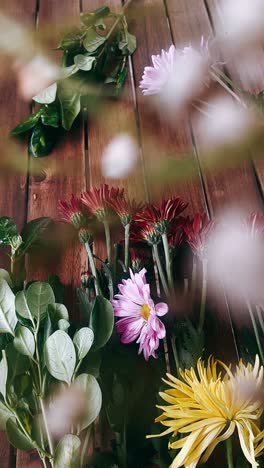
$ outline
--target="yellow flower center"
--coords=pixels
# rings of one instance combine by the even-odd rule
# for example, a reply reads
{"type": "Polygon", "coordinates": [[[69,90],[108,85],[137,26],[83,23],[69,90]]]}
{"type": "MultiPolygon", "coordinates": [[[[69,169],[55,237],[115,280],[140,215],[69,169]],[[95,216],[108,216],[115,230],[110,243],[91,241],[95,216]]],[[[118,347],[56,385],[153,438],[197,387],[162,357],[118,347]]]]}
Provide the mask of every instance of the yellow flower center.
{"type": "Polygon", "coordinates": [[[150,315],[150,314],[151,309],[150,308],[147,304],[143,304],[141,308],[141,317],[145,320],[147,321],[150,315]]]}

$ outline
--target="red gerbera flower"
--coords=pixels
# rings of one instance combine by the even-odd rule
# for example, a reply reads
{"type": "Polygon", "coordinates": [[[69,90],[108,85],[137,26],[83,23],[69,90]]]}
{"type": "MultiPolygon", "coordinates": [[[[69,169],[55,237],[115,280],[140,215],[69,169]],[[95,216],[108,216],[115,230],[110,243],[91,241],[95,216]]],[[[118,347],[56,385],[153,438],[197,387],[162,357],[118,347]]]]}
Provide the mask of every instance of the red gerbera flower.
{"type": "Polygon", "coordinates": [[[159,206],[153,204],[149,204],[145,205],[144,209],[135,218],[135,220],[145,224],[146,225],[154,227],[154,229],[162,235],[167,232],[173,223],[180,214],[184,211],[188,204],[183,202],[180,197],[176,197],[165,200],[164,198],[159,206]]]}
{"type": "Polygon", "coordinates": [[[139,251],[140,250],[135,250],[134,248],[130,248],[130,255],[131,259],[132,269],[134,273],[137,273],[143,269],[145,265],[146,261],[146,259],[143,250],[139,251]]]}
{"type": "Polygon", "coordinates": [[[183,227],[186,223],[186,218],[180,217],[177,223],[173,226],[172,230],[168,233],[168,240],[169,246],[173,249],[175,249],[179,247],[182,243],[184,239],[184,234],[183,227]]]}
{"type": "Polygon", "coordinates": [[[197,213],[191,221],[188,217],[185,224],[183,227],[186,237],[187,242],[190,246],[194,254],[198,255],[202,258],[204,257],[209,237],[211,234],[215,226],[215,221],[208,219],[206,214],[201,215],[200,213],[197,213]]]}
{"type": "Polygon", "coordinates": [[[143,206],[143,202],[138,202],[134,199],[130,200],[128,198],[124,197],[118,197],[114,199],[113,199],[109,202],[110,206],[114,209],[116,213],[119,217],[123,226],[125,226],[131,223],[136,213],[139,213],[143,206]]]}
{"type": "Polygon", "coordinates": [[[124,195],[124,189],[115,188],[113,187],[109,188],[108,184],[103,184],[98,188],[92,187],[90,190],[82,194],[81,197],[82,202],[86,205],[97,218],[98,220],[103,222],[107,220],[111,217],[112,211],[111,204],[114,200],[118,199],[122,199],[124,195]]]}
{"type": "Polygon", "coordinates": [[[61,214],[61,220],[72,224],[76,229],[80,229],[82,227],[86,226],[90,219],[90,215],[87,209],[83,204],[80,198],[78,198],[72,194],[70,202],[63,201],[59,201],[58,208],[61,214]]]}
{"type": "Polygon", "coordinates": [[[153,226],[150,226],[145,223],[141,223],[137,222],[138,223],[132,223],[131,227],[130,236],[130,242],[133,243],[147,242],[151,246],[160,242],[160,234],[155,230],[153,226]]]}

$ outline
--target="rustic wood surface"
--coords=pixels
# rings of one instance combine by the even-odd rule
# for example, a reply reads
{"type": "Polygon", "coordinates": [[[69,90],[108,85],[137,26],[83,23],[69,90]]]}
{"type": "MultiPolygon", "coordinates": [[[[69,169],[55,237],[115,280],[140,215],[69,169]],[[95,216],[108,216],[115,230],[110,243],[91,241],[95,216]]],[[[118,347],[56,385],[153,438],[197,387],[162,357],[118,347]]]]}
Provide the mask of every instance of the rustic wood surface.
{"type": "MultiPolygon", "coordinates": [[[[53,152],[52,156],[35,161],[28,161],[26,149],[20,146],[22,169],[19,175],[1,176],[0,195],[0,216],[13,216],[20,227],[27,220],[42,216],[58,217],[57,205],[58,199],[68,199],[73,192],[78,195],[86,188],[105,182],[101,172],[101,159],[102,151],[113,135],[131,128],[141,147],[141,162],[131,177],[125,180],[115,180],[113,184],[125,187],[131,195],[138,199],[154,199],[163,194],[181,195],[189,204],[189,214],[199,211],[208,213],[210,217],[216,216],[223,207],[237,204],[246,213],[263,209],[264,164],[252,148],[247,148],[238,168],[214,170],[206,166],[197,135],[193,135],[191,123],[183,119],[177,123],[176,130],[164,122],[161,115],[146,113],[146,105],[138,86],[145,66],[150,63],[152,54],[156,54],[174,43],[179,46],[200,40],[201,36],[208,37],[213,35],[214,20],[220,13],[218,0],[134,0],[128,12],[128,17],[131,21],[130,28],[137,37],[138,47],[130,63],[130,70],[122,100],[110,103],[105,111],[94,120],[88,119],[85,110],[72,131],[66,135],[53,152]],[[161,186],[151,181],[145,174],[160,160],[172,159],[179,163],[179,168],[186,155],[186,147],[191,157],[193,172],[191,178],[161,186]],[[139,11],[146,11],[140,16],[139,11]]],[[[31,27],[42,28],[51,26],[52,37],[64,22],[78,22],[79,12],[100,7],[105,4],[118,11],[122,5],[122,0],[1,0],[0,9],[19,21],[27,22],[31,27]]],[[[86,261],[83,249],[73,246],[63,258],[56,261],[52,272],[59,274],[66,287],[67,303],[72,304],[71,315],[76,317],[75,302],[75,289],[79,282],[80,272],[86,268],[86,261]]],[[[14,83],[9,81],[1,82],[0,97],[0,138],[5,141],[10,129],[29,113],[29,106],[18,98],[14,83]]],[[[216,305],[216,315],[219,319],[219,329],[210,337],[221,357],[226,357],[227,342],[229,355],[236,361],[236,350],[228,305],[223,299],[222,306],[216,305]],[[224,336],[225,346],[220,347],[224,336]]],[[[37,468],[41,466],[34,453],[26,454],[14,451],[8,444],[4,434],[0,434],[0,468],[23,467],[37,468]]],[[[239,75],[235,67],[229,66],[225,71],[240,84],[247,85],[247,77],[239,75]]],[[[31,266],[30,277],[46,279],[47,270],[37,271],[31,266]]],[[[106,444],[104,434],[95,436],[95,445],[106,444]]],[[[2,266],[6,260],[1,258],[2,266]]]]}

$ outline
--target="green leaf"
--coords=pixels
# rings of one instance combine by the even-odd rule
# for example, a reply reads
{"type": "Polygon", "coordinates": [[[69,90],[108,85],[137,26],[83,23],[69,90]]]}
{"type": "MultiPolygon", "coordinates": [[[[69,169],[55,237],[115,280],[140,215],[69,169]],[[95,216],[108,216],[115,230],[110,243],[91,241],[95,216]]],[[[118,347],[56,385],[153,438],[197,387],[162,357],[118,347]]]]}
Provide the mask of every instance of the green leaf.
{"type": "Polygon", "coordinates": [[[2,351],[2,359],[0,363],[0,391],[4,398],[5,401],[6,399],[6,386],[8,374],[8,365],[5,351],[2,351]]]}
{"type": "Polygon", "coordinates": [[[17,323],[17,319],[15,309],[15,297],[11,289],[7,283],[4,279],[0,279],[0,332],[5,333],[11,333],[14,337],[14,330],[17,323]]]}
{"type": "Polygon", "coordinates": [[[9,272],[4,269],[0,268],[0,279],[4,279],[8,284],[11,288],[12,286],[12,282],[9,272]]]}
{"type": "Polygon", "coordinates": [[[93,64],[95,60],[95,57],[87,55],[79,54],[74,57],[74,62],[78,69],[85,71],[90,71],[92,68],[93,64]]]}
{"type": "Polygon", "coordinates": [[[96,29],[91,28],[87,33],[83,42],[83,45],[88,52],[91,53],[95,52],[98,48],[102,46],[106,40],[106,38],[102,36],[99,35],[95,30],[96,29]]]}
{"type": "Polygon", "coordinates": [[[15,301],[15,307],[18,314],[22,317],[29,320],[33,321],[33,317],[30,310],[27,302],[26,297],[25,291],[20,291],[16,294],[15,301]]]}
{"type": "MultiPolygon", "coordinates": [[[[66,66],[61,69],[60,74],[60,79],[63,80],[73,75],[79,71],[79,69],[74,63],[73,65],[66,67],[66,66]]],[[[67,56],[68,56],[67,52],[66,55],[67,56]]]]}
{"type": "Polygon", "coordinates": [[[119,49],[122,50],[122,51],[124,55],[130,55],[134,53],[137,47],[137,42],[136,37],[128,32],[127,31],[126,37],[125,35],[119,43],[119,49]]]}
{"type": "Polygon", "coordinates": [[[51,226],[53,225],[53,220],[48,217],[40,217],[42,218],[37,218],[27,223],[21,232],[21,236],[23,240],[23,244],[21,249],[19,251],[19,255],[23,254],[28,253],[30,249],[36,248],[40,246],[43,241],[43,239],[51,226]]]}
{"type": "Polygon", "coordinates": [[[81,44],[81,40],[83,35],[83,31],[80,29],[76,27],[77,28],[72,28],[69,32],[65,34],[60,43],[59,47],[65,50],[73,51],[79,48],[81,44]]]}
{"type": "Polygon", "coordinates": [[[64,319],[60,319],[58,322],[58,326],[59,330],[63,330],[63,331],[67,332],[68,328],[70,327],[70,323],[66,320],[64,319]]]}
{"type": "Polygon", "coordinates": [[[64,304],[52,303],[54,304],[49,304],[48,308],[48,312],[52,321],[53,322],[57,324],[59,320],[63,319],[67,321],[69,321],[69,314],[67,309],[65,305],[64,304]]]}
{"type": "Polygon", "coordinates": [[[33,282],[26,291],[26,300],[31,313],[34,318],[38,319],[39,316],[41,320],[46,315],[47,311],[47,305],[55,303],[55,299],[53,291],[51,287],[48,283],[44,282],[33,282]]]}
{"type": "Polygon", "coordinates": [[[86,396],[86,409],[84,410],[84,414],[81,421],[78,424],[77,428],[78,434],[84,429],[94,422],[98,416],[100,412],[102,404],[102,393],[99,385],[97,381],[94,376],[86,374],[81,374],[75,379],[74,384],[77,388],[81,390],[86,396]]]}
{"type": "Polygon", "coordinates": [[[81,360],[86,356],[90,349],[93,343],[94,339],[94,335],[93,331],[89,328],[87,327],[83,327],[76,333],[73,339],[73,342],[76,348],[77,356],[78,360],[81,360]]]}
{"type": "Polygon", "coordinates": [[[0,244],[7,245],[11,245],[12,239],[14,237],[18,235],[17,228],[15,223],[12,218],[6,217],[1,217],[0,220],[0,244]]]}
{"type": "Polygon", "coordinates": [[[24,373],[26,374],[19,375],[15,377],[14,382],[14,389],[16,394],[18,398],[22,398],[25,396],[29,396],[29,394],[32,398],[32,376],[28,374],[24,373]]]}
{"type": "Polygon", "coordinates": [[[49,337],[46,342],[44,348],[44,353],[45,361],[47,368],[51,375],[57,379],[65,382],[70,384],[72,378],[76,363],[76,355],[74,346],[70,337],[63,330],[58,330],[49,337]]]}
{"type": "Polygon", "coordinates": [[[99,20],[97,19],[103,18],[109,15],[110,14],[110,10],[109,7],[105,6],[104,6],[92,11],[94,12],[83,13],[80,15],[82,23],[86,25],[87,26],[89,26],[96,23],[99,20]]]}
{"type": "Polygon", "coordinates": [[[12,418],[13,415],[7,407],[0,401],[0,431],[5,431],[6,429],[6,423],[9,418],[12,418]]]}
{"type": "Polygon", "coordinates": [[[80,311],[84,319],[89,323],[90,321],[90,319],[92,308],[89,301],[88,295],[80,288],[77,289],[77,294],[79,303],[80,311]]]}
{"type": "Polygon", "coordinates": [[[6,348],[6,350],[5,348],[8,365],[8,381],[12,382],[14,378],[18,375],[24,374],[29,368],[30,366],[30,361],[28,357],[20,354],[15,348],[13,344],[14,343],[9,343],[6,348]]]}
{"type": "Polygon", "coordinates": [[[20,450],[27,451],[32,450],[35,448],[34,443],[30,440],[30,436],[27,437],[18,427],[14,419],[12,418],[11,418],[7,420],[6,427],[7,436],[10,443],[16,448],[20,450]]]}
{"type": "Polygon", "coordinates": [[[36,157],[41,157],[49,155],[55,145],[57,138],[57,134],[54,128],[46,127],[48,126],[38,123],[35,127],[30,138],[28,150],[30,155],[36,157]]]}
{"type": "Polygon", "coordinates": [[[12,130],[10,134],[12,136],[16,136],[29,131],[31,129],[36,126],[40,118],[40,113],[39,111],[34,114],[30,115],[28,118],[23,121],[12,130]]]}
{"type": "Polygon", "coordinates": [[[60,87],[59,92],[59,99],[61,107],[62,125],[65,130],[70,130],[74,121],[80,112],[81,108],[80,97],[80,93],[68,88],[64,87],[64,88],[60,87]]]}
{"type": "Polygon", "coordinates": [[[92,350],[96,350],[103,347],[108,341],[112,334],[114,323],[114,315],[112,306],[110,302],[102,296],[97,296],[93,307],[90,319],[90,327],[93,331],[95,336],[92,350]]]}
{"type": "Polygon", "coordinates": [[[51,104],[47,105],[42,105],[40,108],[40,112],[42,124],[47,126],[51,126],[55,128],[59,128],[59,122],[60,116],[58,106],[55,102],[51,104]]]}
{"type": "Polygon", "coordinates": [[[50,274],[48,278],[48,282],[51,286],[54,292],[55,296],[56,303],[62,303],[64,298],[64,286],[62,282],[60,280],[59,276],[54,274],[50,274]]]}
{"type": "Polygon", "coordinates": [[[14,341],[14,347],[15,347],[17,351],[26,356],[33,357],[35,352],[35,340],[32,332],[28,328],[24,326],[21,326],[16,329],[14,341]]]}
{"type": "Polygon", "coordinates": [[[77,436],[70,434],[63,436],[55,450],[54,464],[54,468],[71,468],[76,467],[76,463],[79,455],[79,451],[81,443],[79,438],[77,436]]]}

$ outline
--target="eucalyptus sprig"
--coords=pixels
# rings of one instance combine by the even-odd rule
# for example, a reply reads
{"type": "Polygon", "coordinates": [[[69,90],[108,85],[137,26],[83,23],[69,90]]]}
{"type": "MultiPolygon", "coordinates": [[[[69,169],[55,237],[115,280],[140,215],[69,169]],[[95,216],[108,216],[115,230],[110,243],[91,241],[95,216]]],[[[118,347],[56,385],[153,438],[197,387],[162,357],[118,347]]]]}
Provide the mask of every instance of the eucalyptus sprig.
{"type": "MultiPolygon", "coordinates": [[[[12,281],[8,273],[2,269],[0,281],[0,325],[2,358],[0,362],[0,429],[6,431],[10,443],[18,449],[25,451],[36,449],[45,467],[50,466],[57,468],[64,466],[83,466],[82,441],[89,437],[91,425],[99,414],[102,402],[102,394],[96,378],[99,370],[95,368],[95,357],[112,332],[113,319],[108,330],[99,328],[98,315],[104,320],[102,308],[106,307],[106,299],[95,301],[89,326],[76,330],[70,323],[67,308],[62,304],[56,302],[56,293],[48,282],[32,282],[26,290],[19,291],[16,295],[12,292],[12,281]],[[73,389],[84,395],[82,413],[78,420],[71,421],[70,426],[59,440],[54,434],[49,415],[52,411],[57,411],[57,417],[64,418],[64,413],[58,415],[54,395],[58,385],[64,389],[73,389]]],[[[97,358],[98,366],[101,362],[97,358]]]]}
{"type": "Polygon", "coordinates": [[[119,14],[113,12],[105,6],[93,11],[81,14],[81,25],[70,30],[63,36],[57,49],[63,50],[62,68],[59,74],[58,81],[45,90],[41,100],[34,99],[41,104],[38,109],[25,120],[15,127],[11,132],[11,136],[27,135],[29,139],[28,151],[30,155],[37,157],[46,156],[51,152],[62,130],[70,130],[80,112],[83,103],[87,109],[94,112],[95,100],[103,96],[118,96],[123,86],[127,73],[127,58],[136,50],[136,37],[129,33],[124,10],[119,14]]]}

